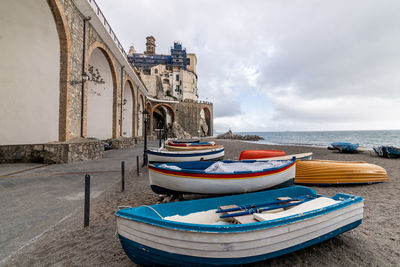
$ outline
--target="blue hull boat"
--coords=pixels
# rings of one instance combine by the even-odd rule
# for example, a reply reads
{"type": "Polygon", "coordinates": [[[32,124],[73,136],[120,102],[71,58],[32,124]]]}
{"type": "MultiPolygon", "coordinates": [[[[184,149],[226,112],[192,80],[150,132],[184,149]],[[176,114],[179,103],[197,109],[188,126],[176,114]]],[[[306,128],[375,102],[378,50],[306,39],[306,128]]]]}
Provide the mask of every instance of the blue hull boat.
{"type": "Polygon", "coordinates": [[[313,189],[300,186],[293,186],[280,189],[229,196],[144,206],[119,210],[116,214],[117,218],[117,229],[122,248],[131,260],[140,265],[191,266],[230,266],[251,263],[275,257],[305,248],[324,241],[356,227],[361,223],[363,216],[363,201],[362,197],[339,193],[332,197],[318,195],[313,189]]]}
{"type": "Polygon", "coordinates": [[[400,158],[400,148],[399,148],[392,146],[382,146],[378,147],[373,147],[374,152],[379,156],[381,157],[392,158],[400,158]]]}
{"type": "Polygon", "coordinates": [[[338,142],[333,142],[335,143],[331,143],[331,146],[327,148],[331,150],[336,150],[340,152],[349,153],[356,152],[359,147],[359,144],[348,143],[338,142]]]}

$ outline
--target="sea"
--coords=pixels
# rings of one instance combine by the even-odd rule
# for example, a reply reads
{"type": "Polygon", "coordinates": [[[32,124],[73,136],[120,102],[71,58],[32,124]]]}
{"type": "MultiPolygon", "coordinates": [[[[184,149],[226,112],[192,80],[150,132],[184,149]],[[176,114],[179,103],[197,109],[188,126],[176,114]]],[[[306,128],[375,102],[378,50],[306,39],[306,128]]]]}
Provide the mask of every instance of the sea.
{"type": "Polygon", "coordinates": [[[262,137],[265,139],[254,143],[259,143],[275,145],[290,145],[307,146],[326,147],[335,142],[344,142],[355,143],[364,146],[368,149],[372,149],[374,147],[385,145],[400,147],[400,130],[365,130],[361,131],[294,131],[272,132],[233,132],[234,134],[247,135],[257,135],[262,137]]]}

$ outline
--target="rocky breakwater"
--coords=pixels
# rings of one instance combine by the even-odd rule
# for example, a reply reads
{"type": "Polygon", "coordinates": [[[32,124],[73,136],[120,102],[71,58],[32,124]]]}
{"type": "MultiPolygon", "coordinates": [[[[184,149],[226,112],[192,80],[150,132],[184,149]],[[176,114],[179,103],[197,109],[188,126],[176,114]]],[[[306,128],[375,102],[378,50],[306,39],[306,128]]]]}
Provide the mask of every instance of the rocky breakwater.
{"type": "Polygon", "coordinates": [[[255,141],[264,140],[264,138],[257,135],[245,135],[233,134],[231,130],[230,130],[226,132],[226,133],[218,135],[216,138],[219,139],[231,139],[249,141],[255,141]]]}

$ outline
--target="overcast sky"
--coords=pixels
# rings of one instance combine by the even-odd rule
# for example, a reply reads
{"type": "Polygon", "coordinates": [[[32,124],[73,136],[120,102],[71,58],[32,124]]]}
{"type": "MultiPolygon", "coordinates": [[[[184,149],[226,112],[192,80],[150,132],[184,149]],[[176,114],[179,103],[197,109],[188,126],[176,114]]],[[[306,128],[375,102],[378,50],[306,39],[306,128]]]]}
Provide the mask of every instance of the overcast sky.
{"type": "Polygon", "coordinates": [[[214,102],[214,127],[216,131],[223,132],[229,129],[236,131],[368,130],[375,129],[400,129],[400,1],[352,0],[315,1],[311,0],[295,1],[262,0],[258,1],[210,0],[185,1],[155,0],[96,0],[126,50],[133,44],[137,52],[144,52],[146,36],[153,35],[156,39],[156,53],[167,54],[174,41],[180,41],[189,53],[195,53],[198,60],[197,69],[200,98],[214,102]]]}

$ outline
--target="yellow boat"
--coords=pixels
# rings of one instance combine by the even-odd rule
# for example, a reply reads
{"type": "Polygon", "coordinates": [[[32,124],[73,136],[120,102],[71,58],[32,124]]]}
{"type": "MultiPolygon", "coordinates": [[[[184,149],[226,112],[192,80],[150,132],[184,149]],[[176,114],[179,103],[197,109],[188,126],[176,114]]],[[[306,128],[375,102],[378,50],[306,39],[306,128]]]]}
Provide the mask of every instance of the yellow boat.
{"type": "Polygon", "coordinates": [[[385,169],[377,165],[364,162],[359,162],[355,161],[351,162],[341,161],[319,160],[310,160],[306,161],[297,161],[296,166],[296,170],[295,183],[300,184],[322,184],[326,185],[333,184],[350,184],[371,183],[375,183],[388,181],[388,176],[385,169]]]}

